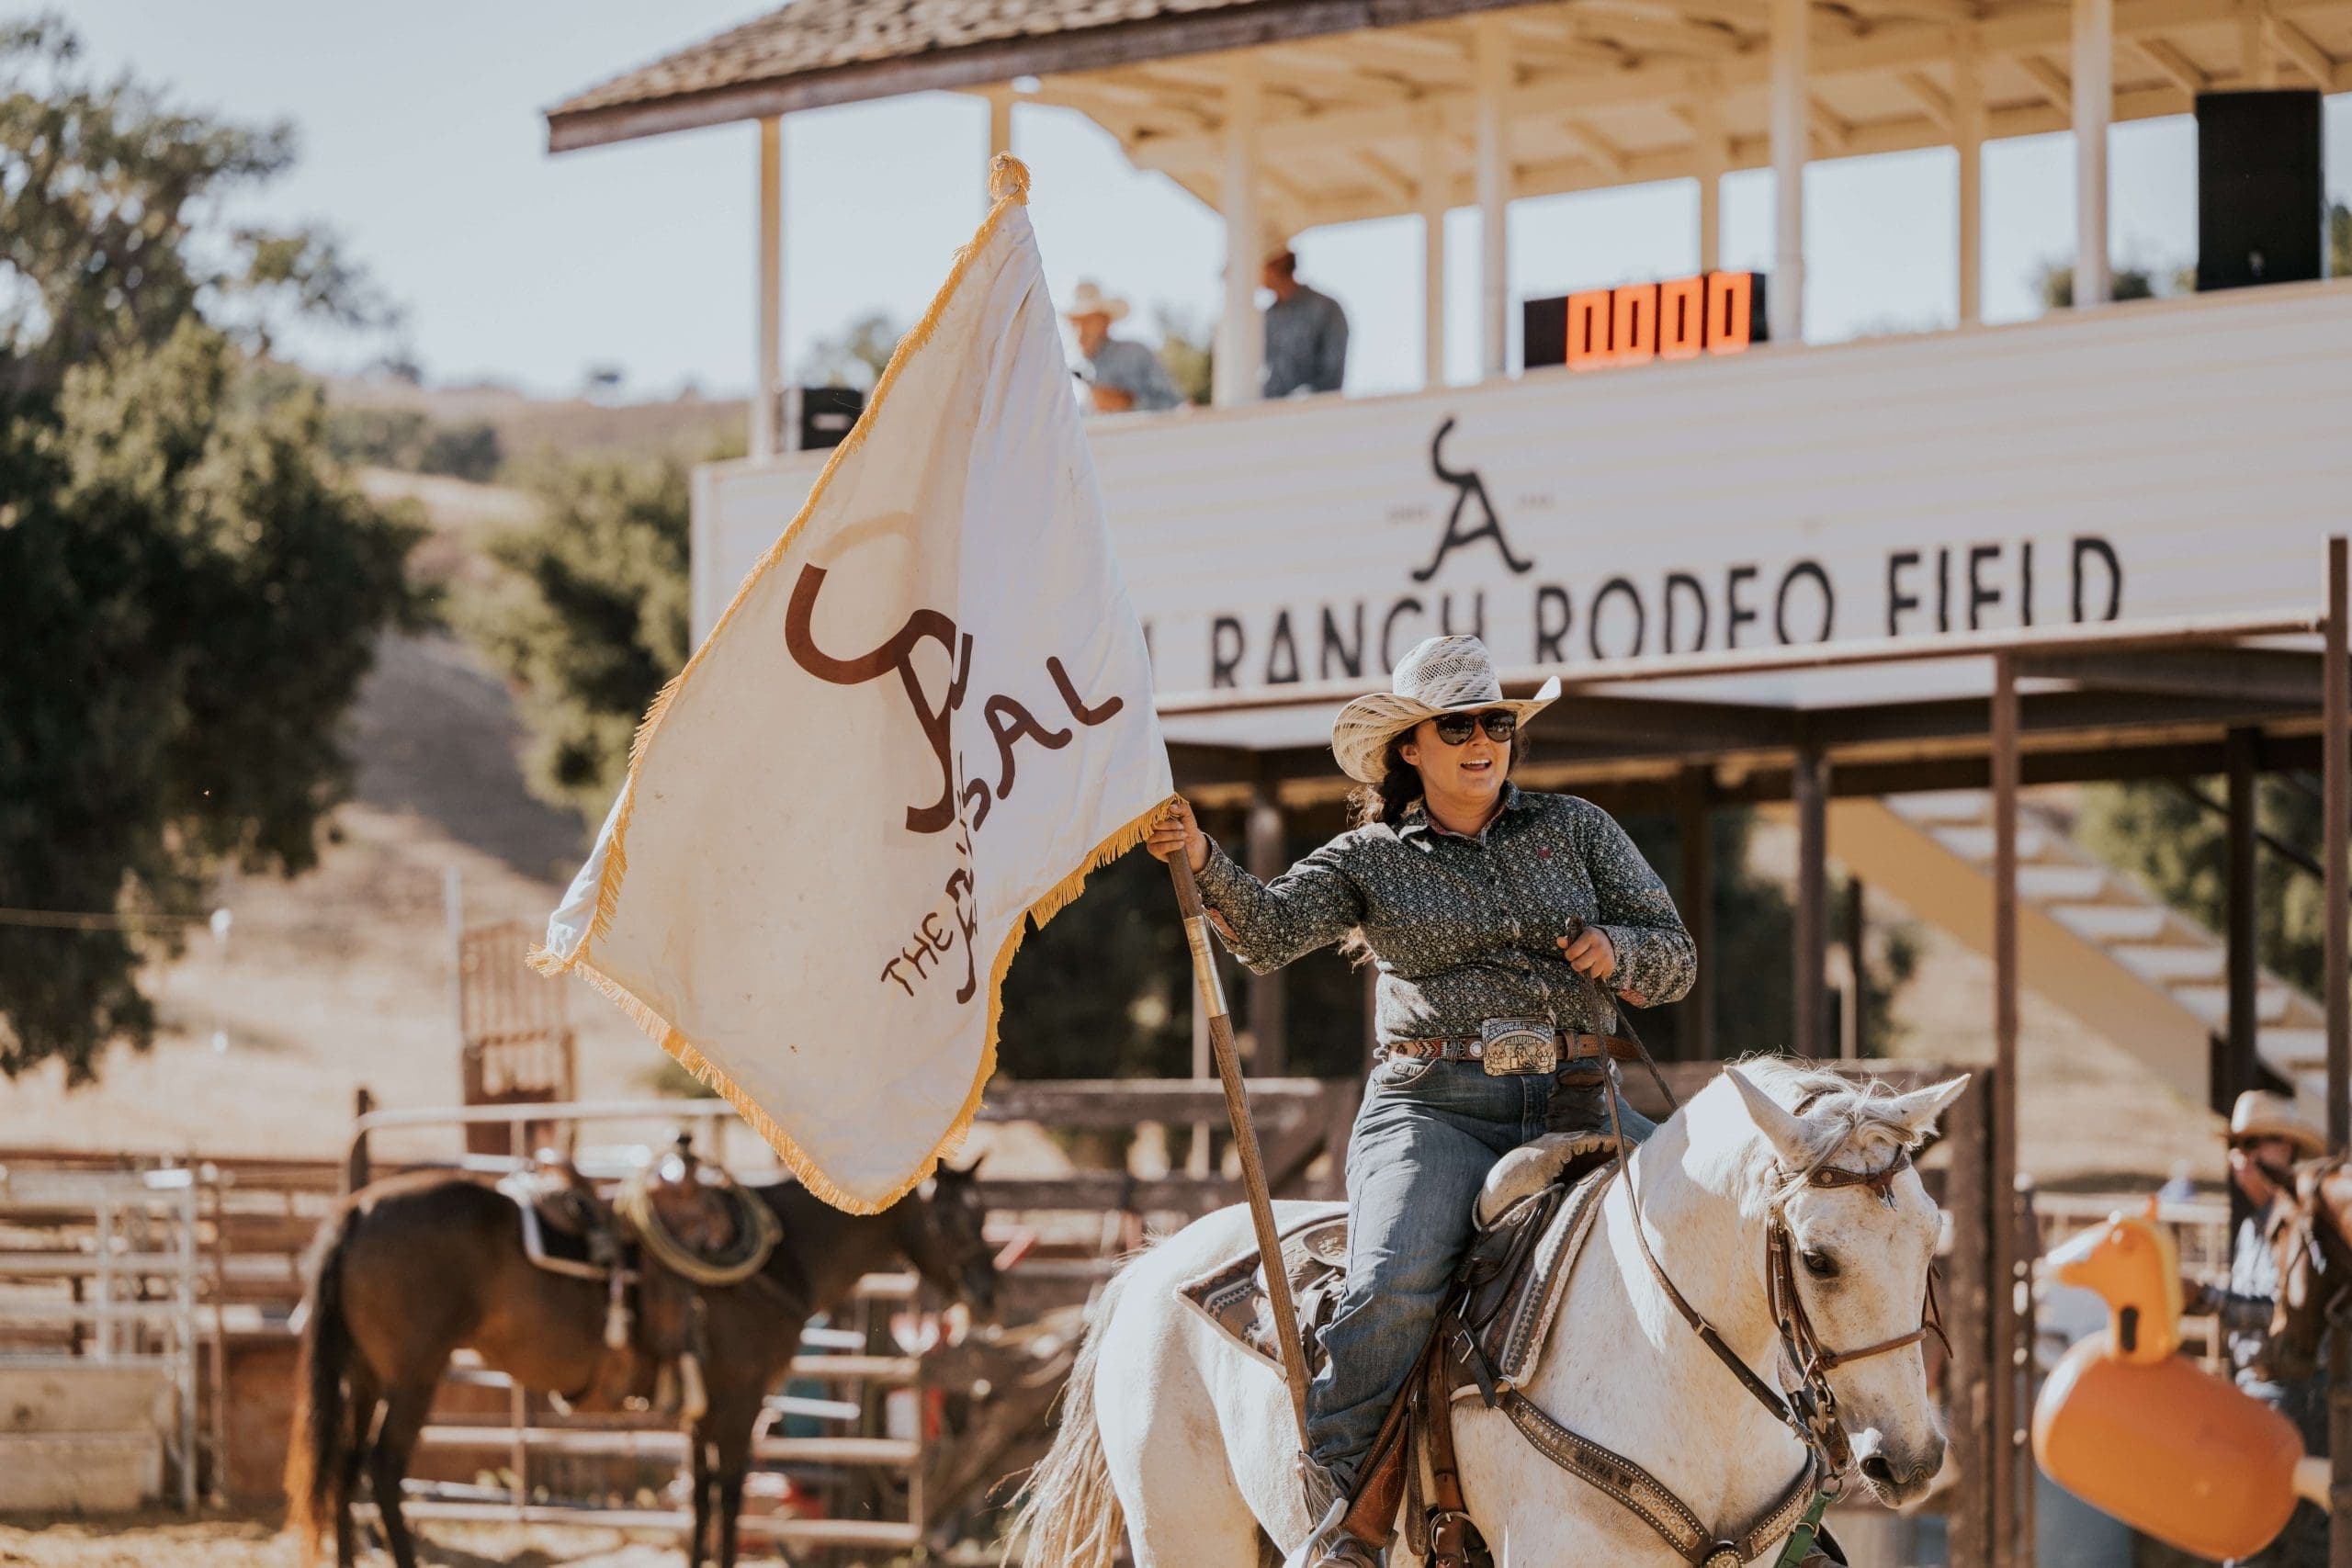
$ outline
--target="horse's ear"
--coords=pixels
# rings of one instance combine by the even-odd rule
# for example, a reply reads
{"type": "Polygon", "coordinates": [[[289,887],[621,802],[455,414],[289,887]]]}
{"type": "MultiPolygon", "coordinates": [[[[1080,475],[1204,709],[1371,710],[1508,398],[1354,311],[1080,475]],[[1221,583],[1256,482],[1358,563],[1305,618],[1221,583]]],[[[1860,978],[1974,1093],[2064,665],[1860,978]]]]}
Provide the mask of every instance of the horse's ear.
{"type": "Polygon", "coordinates": [[[1923,1141],[1934,1132],[1937,1121],[1942,1112],[1967,1088],[1972,1075],[1963,1074],[1954,1078],[1894,1097],[1885,1106],[1886,1111],[1904,1127],[1913,1144],[1923,1141]]]}
{"type": "Polygon", "coordinates": [[[1754,1123],[1787,1166],[1799,1168],[1810,1167],[1815,1156],[1803,1122],[1736,1067],[1725,1067],[1724,1075],[1738,1091],[1754,1123]]]}

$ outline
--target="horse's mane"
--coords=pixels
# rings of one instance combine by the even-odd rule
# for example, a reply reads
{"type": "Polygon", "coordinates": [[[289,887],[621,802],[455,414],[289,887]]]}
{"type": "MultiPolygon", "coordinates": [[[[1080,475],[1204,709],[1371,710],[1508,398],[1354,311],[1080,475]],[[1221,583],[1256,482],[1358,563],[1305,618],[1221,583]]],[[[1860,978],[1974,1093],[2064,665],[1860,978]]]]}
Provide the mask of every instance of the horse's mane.
{"type": "Polygon", "coordinates": [[[1923,1138],[1891,1108],[1897,1091],[1878,1078],[1857,1079],[1840,1073],[1777,1056],[1754,1056],[1736,1064],[1742,1075],[1803,1122],[1811,1144],[1811,1165],[1835,1157],[1865,1169],[1882,1167],[1900,1152],[1917,1147],[1923,1138]]]}

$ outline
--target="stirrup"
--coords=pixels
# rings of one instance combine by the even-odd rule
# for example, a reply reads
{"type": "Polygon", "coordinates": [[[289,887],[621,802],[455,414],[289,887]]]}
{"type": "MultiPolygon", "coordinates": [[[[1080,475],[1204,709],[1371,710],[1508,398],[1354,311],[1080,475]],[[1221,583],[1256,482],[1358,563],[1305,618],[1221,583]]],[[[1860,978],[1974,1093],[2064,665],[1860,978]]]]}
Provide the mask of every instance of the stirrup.
{"type": "Polygon", "coordinates": [[[1295,1457],[1295,1469],[1309,1520],[1313,1521],[1308,1539],[1310,1544],[1318,1540],[1344,1517],[1351,1502],[1329,1470],[1301,1450],[1295,1457]]]}
{"type": "Polygon", "coordinates": [[[1386,1553],[1385,1549],[1376,1549],[1345,1530],[1334,1530],[1329,1539],[1317,1547],[1307,1559],[1308,1568],[1385,1568],[1386,1553]]]}
{"type": "Polygon", "coordinates": [[[1287,1562],[1300,1568],[1386,1568],[1386,1548],[1367,1542],[1342,1528],[1354,1501],[1339,1488],[1328,1470],[1302,1453],[1299,1459],[1300,1480],[1308,1498],[1310,1516],[1317,1519],[1307,1538],[1287,1562]],[[1313,1505],[1324,1495],[1330,1499],[1317,1515],[1313,1505]]]}

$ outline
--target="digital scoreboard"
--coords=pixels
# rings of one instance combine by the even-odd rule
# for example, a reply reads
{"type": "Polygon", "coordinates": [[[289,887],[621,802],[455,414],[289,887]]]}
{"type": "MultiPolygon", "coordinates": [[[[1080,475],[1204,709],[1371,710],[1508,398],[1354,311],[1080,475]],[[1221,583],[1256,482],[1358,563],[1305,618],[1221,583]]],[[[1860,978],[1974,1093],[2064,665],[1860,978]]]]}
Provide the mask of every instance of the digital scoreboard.
{"type": "Polygon", "coordinates": [[[1717,272],[1656,283],[1643,283],[1523,301],[1523,364],[1529,369],[1564,365],[1577,370],[1624,367],[1651,362],[1736,354],[1766,339],[1765,274],[1747,272],[1717,272]]]}

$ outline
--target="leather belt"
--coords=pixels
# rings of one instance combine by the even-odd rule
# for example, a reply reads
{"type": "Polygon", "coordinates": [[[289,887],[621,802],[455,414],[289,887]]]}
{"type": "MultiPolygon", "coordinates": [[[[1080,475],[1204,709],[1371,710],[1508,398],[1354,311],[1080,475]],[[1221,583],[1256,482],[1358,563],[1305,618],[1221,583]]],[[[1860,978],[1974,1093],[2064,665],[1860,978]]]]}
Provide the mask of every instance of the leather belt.
{"type": "MultiPolygon", "coordinates": [[[[1420,1060],[1484,1061],[1486,1042],[1476,1036],[1406,1040],[1388,1043],[1380,1048],[1385,1053],[1420,1060]]],[[[1604,1055],[1623,1061],[1640,1060],[1639,1047],[1623,1037],[1561,1032],[1557,1036],[1559,1063],[1564,1066],[1571,1062],[1596,1059],[1604,1055]]]]}

